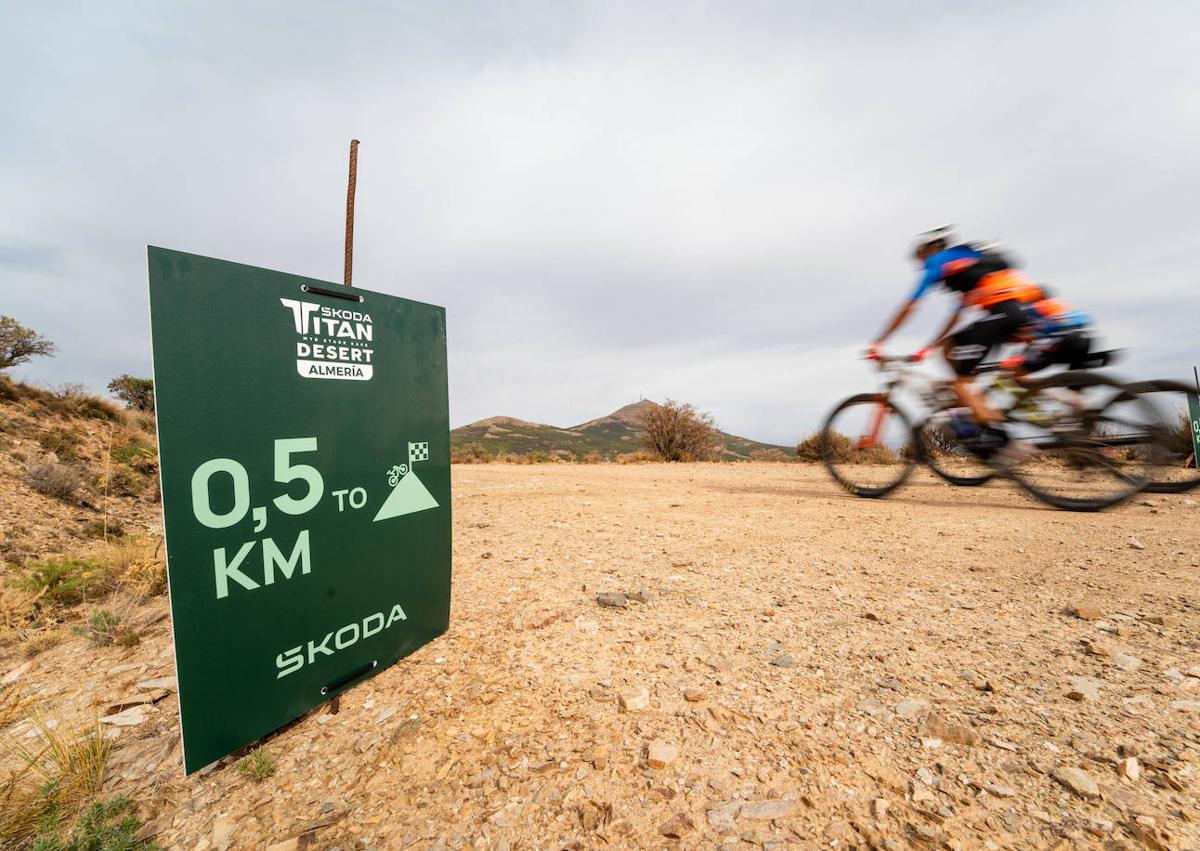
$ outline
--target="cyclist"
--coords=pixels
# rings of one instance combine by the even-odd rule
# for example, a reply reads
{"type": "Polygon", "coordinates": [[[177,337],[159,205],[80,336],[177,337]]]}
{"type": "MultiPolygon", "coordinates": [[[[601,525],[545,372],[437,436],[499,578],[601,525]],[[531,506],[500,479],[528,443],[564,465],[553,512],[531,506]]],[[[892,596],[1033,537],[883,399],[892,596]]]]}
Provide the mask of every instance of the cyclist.
{"type": "Polygon", "coordinates": [[[922,264],[923,273],[909,299],[900,307],[881,335],[868,348],[868,357],[878,357],[883,343],[906,321],[917,302],[938,284],[962,295],[961,304],[931,344],[917,354],[919,359],[938,346],[956,375],[950,387],[984,431],[1004,443],[1005,437],[996,427],[1004,417],[985,403],[983,396],[971,387],[972,373],[994,348],[1009,342],[1033,342],[1014,372],[1027,374],[1055,363],[1084,361],[1091,343],[1084,330],[1086,319],[1070,311],[1060,301],[1048,297],[1044,289],[1013,268],[1010,262],[994,245],[957,243],[951,225],[921,233],[914,248],[914,258],[922,264]],[[963,313],[971,307],[987,311],[983,317],[952,333],[963,313]]]}

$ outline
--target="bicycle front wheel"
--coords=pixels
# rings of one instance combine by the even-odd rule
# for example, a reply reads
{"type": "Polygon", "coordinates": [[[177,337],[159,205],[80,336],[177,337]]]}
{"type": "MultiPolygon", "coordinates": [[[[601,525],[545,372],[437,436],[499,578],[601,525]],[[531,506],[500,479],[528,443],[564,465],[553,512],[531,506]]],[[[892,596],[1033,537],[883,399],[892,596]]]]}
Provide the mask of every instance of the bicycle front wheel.
{"type": "Polygon", "coordinates": [[[849,398],[837,406],[827,419],[820,434],[819,449],[822,461],[836,482],[849,493],[866,498],[884,497],[900,486],[909,476],[919,453],[913,442],[914,431],[909,419],[882,394],[860,394],[849,398]]]}
{"type": "Polygon", "coordinates": [[[1006,473],[1030,494],[1052,506],[1074,511],[1093,511],[1116,505],[1137,494],[1149,481],[1150,460],[1158,444],[1160,431],[1151,404],[1108,376],[1084,372],[1073,372],[1052,376],[1032,386],[1022,405],[1008,413],[1010,444],[999,454],[1006,473]]]}

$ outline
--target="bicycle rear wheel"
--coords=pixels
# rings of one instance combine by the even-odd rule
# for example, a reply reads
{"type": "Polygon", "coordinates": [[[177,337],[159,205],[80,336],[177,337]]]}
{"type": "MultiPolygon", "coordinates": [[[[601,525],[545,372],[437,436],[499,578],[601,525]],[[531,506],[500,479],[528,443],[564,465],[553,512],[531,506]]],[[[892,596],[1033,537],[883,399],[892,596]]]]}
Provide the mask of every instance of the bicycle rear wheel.
{"type": "Polygon", "coordinates": [[[985,484],[996,476],[995,472],[986,462],[967,447],[955,432],[953,409],[944,409],[932,413],[919,427],[918,434],[925,462],[935,474],[950,484],[965,487],[976,487],[985,484]]]}
{"type": "Polygon", "coordinates": [[[820,452],[822,461],[836,482],[851,494],[866,498],[884,497],[900,486],[909,476],[918,456],[912,424],[904,413],[893,406],[884,394],[858,394],[840,403],[828,417],[820,434],[820,452]]]}
{"type": "Polygon", "coordinates": [[[1071,372],[1049,377],[1032,385],[1021,407],[1008,412],[1007,427],[1012,442],[1000,453],[1005,473],[1036,498],[1058,508],[1079,511],[1094,511],[1118,504],[1139,493],[1149,480],[1149,458],[1161,438],[1153,409],[1146,400],[1107,376],[1084,372],[1071,372]]]}
{"type": "Polygon", "coordinates": [[[1165,380],[1128,383],[1128,389],[1139,394],[1153,406],[1159,419],[1163,440],[1151,457],[1150,481],[1143,490],[1153,493],[1184,493],[1200,487],[1200,469],[1197,469],[1192,436],[1192,422],[1188,406],[1188,395],[1196,395],[1196,386],[1184,382],[1165,380]]]}

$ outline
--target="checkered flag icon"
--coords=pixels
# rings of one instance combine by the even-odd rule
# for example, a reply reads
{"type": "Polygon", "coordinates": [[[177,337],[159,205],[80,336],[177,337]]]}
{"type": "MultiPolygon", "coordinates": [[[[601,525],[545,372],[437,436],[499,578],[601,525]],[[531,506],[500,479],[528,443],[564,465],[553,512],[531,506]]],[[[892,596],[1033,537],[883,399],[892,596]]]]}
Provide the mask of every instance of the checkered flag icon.
{"type": "Polygon", "coordinates": [[[409,456],[409,460],[410,464],[415,462],[428,460],[429,456],[429,442],[421,442],[415,443],[411,442],[408,444],[409,456]]]}

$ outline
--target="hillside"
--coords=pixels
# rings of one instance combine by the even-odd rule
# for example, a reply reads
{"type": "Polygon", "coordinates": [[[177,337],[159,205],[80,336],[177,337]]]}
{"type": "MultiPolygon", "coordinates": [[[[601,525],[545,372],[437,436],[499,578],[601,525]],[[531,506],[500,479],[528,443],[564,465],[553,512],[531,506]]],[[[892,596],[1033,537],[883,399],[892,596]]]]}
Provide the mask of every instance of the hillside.
{"type": "MultiPolygon", "coordinates": [[[[644,400],[625,406],[609,414],[578,425],[564,428],[500,416],[484,419],[451,431],[452,445],[459,449],[472,444],[479,444],[490,457],[509,454],[524,455],[536,452],[558,457],[584,457],[593,452],[606,459],[641,449],[641,415],[654,401],[644,400]]],[[[722,459],[729,461],[749,461],[753,452],[766,450],[781,450],[792,456],[794,449],[759,442],[719,431],[723,448],[722,459]]]]}

